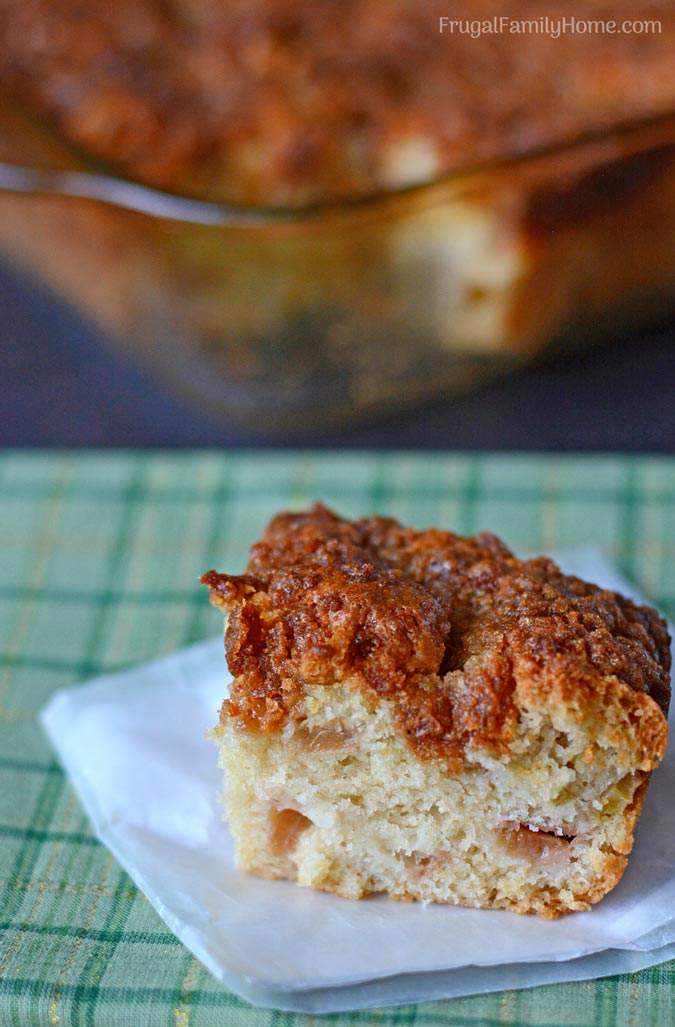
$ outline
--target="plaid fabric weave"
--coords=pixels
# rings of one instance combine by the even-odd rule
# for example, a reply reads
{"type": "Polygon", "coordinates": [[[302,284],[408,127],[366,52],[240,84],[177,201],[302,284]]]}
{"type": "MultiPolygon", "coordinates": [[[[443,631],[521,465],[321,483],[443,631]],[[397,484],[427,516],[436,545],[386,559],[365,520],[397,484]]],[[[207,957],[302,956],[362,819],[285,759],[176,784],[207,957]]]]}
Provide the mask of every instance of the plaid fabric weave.
{"type": "MultiPolygon", "coordinates": [[[[519,552],[584,544],[600,546],[669,616],[675,616],[675,461],[664,458],[485,456],[345,453],[227,454],[204,452],[175,455],[9,453],[0,459],[0,1001],[0,1027],[60,1024],[81,1027],[203,1027],[226,1024],[236,1027],[302,1027],[312,1018],[250,1008],[215,982],[173,936],[106,850],[97,842],[34,717],[54,689],[169,652],[189,642],[218,633],[221,619],[210,609],[196,578],[206,567],[241,569],[249,546],[274,512],[319,498],[349,517],[383,512],[420,526],[435,524],[463,533],[489,528],[519,552]]],[[[674,963],[628,976],[393,1009],[325,1017],[326,1022],[441,1025],[622,1025],[675,1023],[674,963]]]]}

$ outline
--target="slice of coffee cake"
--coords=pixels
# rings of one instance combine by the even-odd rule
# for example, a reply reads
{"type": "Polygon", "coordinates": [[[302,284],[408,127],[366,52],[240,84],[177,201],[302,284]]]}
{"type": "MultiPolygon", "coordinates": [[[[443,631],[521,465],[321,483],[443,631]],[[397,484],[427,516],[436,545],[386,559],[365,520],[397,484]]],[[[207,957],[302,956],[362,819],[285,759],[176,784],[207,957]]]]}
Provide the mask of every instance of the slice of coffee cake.
{"type": "Polygon", "coordinates": [[[588,908],[615,886],[624,871],[651,772],[663,757],[666,745],[670,652],[666,626],[654,610],[564,574],[547,558],[521,562],[492,534],[465,538],[437,530],[415,532],[383,517],[348,523],[319,505],[307,513],[278,515],[252,550],[246,574],[231,576],[211,571],[203,576],[214,604],[228,612],[225,651],[234,680],[214,734],[225,775],[225,808],[241,869],[269,878],[286,878],[353,899],[380,891],[398,899],[419,899],[553,916],[588,908]]]}

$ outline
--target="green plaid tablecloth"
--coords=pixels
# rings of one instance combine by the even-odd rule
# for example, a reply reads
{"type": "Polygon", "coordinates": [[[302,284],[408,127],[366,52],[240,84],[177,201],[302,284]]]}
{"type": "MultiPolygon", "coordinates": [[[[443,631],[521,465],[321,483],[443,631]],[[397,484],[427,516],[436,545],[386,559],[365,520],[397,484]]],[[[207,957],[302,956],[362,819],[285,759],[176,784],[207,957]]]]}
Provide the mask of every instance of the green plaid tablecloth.
{"type": "MultiPolygon", "coordinates": [[[[215,982],[173,936],[108,852],[97,842],[34,717],[54,689],[166,653],[221,629],[196,578],[207,567],[242,568],[248,547],[274,512],[319,498],[351,517],[380,511],[418,525],[436,524],[462,532],[492,529],[518,551],[585,544],[599,546],[668,614],[675,615],[675,461],[663,458],[485,456],[342,453],[229,454],[206,452],[175,455],[8,453],[0,462],[0,1027],[57,1025],[145,1027],[149,1025],[279,1027],[312,1018],[250,1008],[215,982]]],[[[675,1024],[675,962],[633,975],[359,1014],[328,1016],[326,1022],[443,1025],[675,1024]]]]}

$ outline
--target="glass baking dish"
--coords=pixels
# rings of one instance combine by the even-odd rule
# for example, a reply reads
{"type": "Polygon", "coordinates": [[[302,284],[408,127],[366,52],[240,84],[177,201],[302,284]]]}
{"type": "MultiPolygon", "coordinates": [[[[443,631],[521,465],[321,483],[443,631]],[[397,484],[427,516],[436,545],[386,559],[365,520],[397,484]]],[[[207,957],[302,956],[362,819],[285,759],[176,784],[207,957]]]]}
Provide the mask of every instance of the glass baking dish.
{"type": "Polygon", "coordinates": [[[7,102],[0,106],[0,250],[43,278],[104,328],[111,339],[206,411],[257,429],[306,431],[353,421],[372,411],[394,409],[469,389],[555,348],[573,348],[671,310],[675,286],[675,116],[486,167],[470,169],[425,186],[340,205],[301,210],[245,209],[173,196],[113,177],[7,102]]]}

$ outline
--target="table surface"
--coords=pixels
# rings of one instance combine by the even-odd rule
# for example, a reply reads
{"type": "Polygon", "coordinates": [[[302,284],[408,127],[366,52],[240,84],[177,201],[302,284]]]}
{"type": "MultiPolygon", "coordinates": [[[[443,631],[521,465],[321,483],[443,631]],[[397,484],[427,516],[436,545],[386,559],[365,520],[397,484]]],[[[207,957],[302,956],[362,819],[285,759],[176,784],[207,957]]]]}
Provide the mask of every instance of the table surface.
{"type": "MultiPolygon", "coordinates": [[[[417,525],[437,524],[463,532],[492,529],[517,551],[588,545],[600,547],[666,614],[675,615],[675,459],[664,457],[573,457],[383,453],[287,453],[229,454],[213,451],[176,454],[33,452],[9,452],[0,458],[0,1022],[8,1027],[49,1024],[124,1027],[240,1025],[246,1027],[309,1025],[309,1018],[252,1009],[214,981],[167,929],[118,864],[96,839],[36,722],[36,714],[55,689],[158,656],[219,631],[220,622],[196,580],[209,566],[240,570],[250,544],[273,512],[320,498],[350,517],[381,511],[417,525]]],[[[675,962],[634,974],[367,1013],[327,1017],[326,1022],[441,1025],[631,1026],[675,1023],[675,962]]]]}
{"type": "Polygon", "coordinates": [[[575,451],[675,452],[675,327],[665,327],[566,359],[560,358],[523,371],[470,395],[326,435],[275,439],[246,434],[232,426],[215,423],[162,388],[156,381],[111,351],[99,333],[43,287],[0,264],[0,441],[13,445],[106,446],[231,446],[308,445],[324,447],[421,447],[430,448],[575,451]]]}

